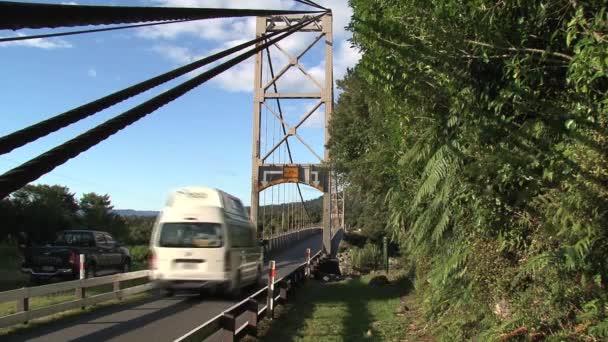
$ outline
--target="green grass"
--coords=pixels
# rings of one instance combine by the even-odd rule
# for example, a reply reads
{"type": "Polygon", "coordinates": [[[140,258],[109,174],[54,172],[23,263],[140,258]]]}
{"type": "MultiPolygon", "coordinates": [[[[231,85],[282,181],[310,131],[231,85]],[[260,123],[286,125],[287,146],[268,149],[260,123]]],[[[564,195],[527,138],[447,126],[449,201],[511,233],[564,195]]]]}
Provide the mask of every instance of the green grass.
{"type": "Polygon", "coordinates": [[[260,335],[257,340],[264,341],[427,341],[434,340],[423,332],[424,323],[416,307],[418,299],[414,294],[410,294],[411,283],[403,277],[394,277],[390,285],[379,287],[370,287],[368,283],[372,276],[365,276],[361,278],[329,283],[311,281],[294,291],[294,296],[288,305],[278,307],[276,320],[270,321],[266,320],[261,324],[260,335]],[[404,314],[396,314],[396,310],[400,306],[402,299],[410,309],[404,314]]]}

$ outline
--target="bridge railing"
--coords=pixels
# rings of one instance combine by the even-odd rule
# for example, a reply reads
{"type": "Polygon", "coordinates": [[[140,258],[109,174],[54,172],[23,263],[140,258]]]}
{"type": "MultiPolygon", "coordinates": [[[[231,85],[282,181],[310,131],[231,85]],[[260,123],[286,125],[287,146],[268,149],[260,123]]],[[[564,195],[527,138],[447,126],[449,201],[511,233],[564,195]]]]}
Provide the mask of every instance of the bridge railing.
{"type": "Polygon", "coordinates": [[[268,285],[236,304],[174,341],[175,342],[201,342],[208,338],[217,334],[221,334],[221,341],[233,341],[238,340],[248,335],[257,336],[257,329],[258,323],[267,316],[272,317],[273,313],[269,306],[274,307],[274,305],[269,304],[269,299],[278,304],[282,304],[286,303],[289,295],[295,288],[296,285],[306,280],[311,271],[306,272],[308,265],[313,270],[317,267],[322,255],[322,251],[318,251],[315,255],[311,257],[310,263],[306,262],[299,265],[295,270],[279,279],[274,281],[275,286],[272,292],[272,298],[268,298],[270,293],[268,285]],[[263,307],[259,303],[264,303],[263,307]],[[243,321],[242,316],[246,316],[243,321]]]}
{"type": "Polygon", "coordinates": [[[311,236],[317,233],[323,229],[320,227],[312,227],[308,228],[305,228],[297,231],[293,231],[281,233],[275,236],[268,239],[267,244],[265,248],[265,253],[275,252],[283,249],[293,244],[293,243],[311,236]]]}
{"type": "Polygon", "coordinates": [[[121,289],[121,282],[134,279],[148,278],[149,274],[148,270],[131,272],[93,278],[76,280],[33,287],[28,287],[2,292],[0,292],[0,303],[10,302],[12,301],[16,302],[17,312],[0,318],[0,328],[2,328],[21,323],[26,323],[31,320],[44,317],[69,310],[81,308],[103,302],[116,299],[121,299],[127,296],[148,291],[154,288],[153,282],[121,289]],[[70,290],[74,290],[76,294],[76,299],[71,300],[64,302],[30,310],[30,298],[65,292],[70,290]],[[113,283],[113,290],[109,292],[94,295],[87,297],[85,289],[113,283]]]}

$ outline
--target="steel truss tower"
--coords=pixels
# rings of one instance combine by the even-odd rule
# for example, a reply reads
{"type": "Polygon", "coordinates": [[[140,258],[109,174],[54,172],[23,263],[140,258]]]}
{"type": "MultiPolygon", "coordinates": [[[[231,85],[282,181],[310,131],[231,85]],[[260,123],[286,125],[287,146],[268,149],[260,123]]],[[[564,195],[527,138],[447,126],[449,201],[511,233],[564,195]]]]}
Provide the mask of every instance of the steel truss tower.
{"type": "MultiPolygon", "coordinates": [[[[270,81],[264,85],[264,50],[258,53],[255,60],[254,83],[253,132],[251,211],[251,220],[258,228],[259,195],[261,191],[274,185],[285,183],[304,183],[323,192],[323,245],[326,253],[331,254],[332,228],[336,227],[337,215],[335,210],[340,210],[336,204],[337,196],[331,194],[338,188],[332,182],[331,172],[328,168],[330,155],[327,146],[330,137],[329,124],[333,107],[333,49],[332,15],[328,13],[317,20],[301,28],[298,32],[319,32],[314,40],[300,53],[294,56],[276,44],[276,48],[288,58],[288,63],[273,76],[265,75],[270,81]],[[290,138],[296,138],[318,159],[318,163],[310,164],[271,164],[266,160],[290,138]],[[298,129],[322,106],[325,110],[324,156],[320,156],[298,133],[298,129]],[[298,123],[292,126],[286,123],[282,115],[270,107],[266,101],[275,101],[279,99],[318,99],[317,103],[302,118],[298,123]],[[284,136],[270,149],[262,154],[260,143],[262,111],[265,106],[282,124],[285,130],[284,136]],[[274,91],[275,83],[292,68],[297,69],[309,79],[320,91],[312,93],[297,92],[283,93],[274,91]],[[317,81],[300,63],[300,59],[319,41],[325,41],[325,73],[324,82],[317,81]]],[[[256,36],[260,37],[311,18],[311,15],[282,15],[284,16],[257,17],[256,36]]]]}

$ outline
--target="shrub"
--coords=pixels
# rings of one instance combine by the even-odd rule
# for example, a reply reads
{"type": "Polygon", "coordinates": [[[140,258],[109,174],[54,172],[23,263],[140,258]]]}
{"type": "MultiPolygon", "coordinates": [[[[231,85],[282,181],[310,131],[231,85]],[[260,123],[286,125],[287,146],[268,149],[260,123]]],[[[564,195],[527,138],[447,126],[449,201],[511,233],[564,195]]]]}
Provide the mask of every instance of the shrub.
{"type": "Polygon", "coordinates": [[[142,265],[147,263],[147,261],[149,250],[149,246],[145,245],[135,245],[137,246],[133,246],[129,247],[130,252],[131,254],[132,262],[135,263],[142,264],[142,265]]]}
{"type": "Polygon", "coordinates": [[[381,263],[382,259],[382,252],[380,248],[374,244],[368,243],[362,248],[353,247],[351,255],[353,267],[359,271],[366,272],[377,269],[381,263]]]}

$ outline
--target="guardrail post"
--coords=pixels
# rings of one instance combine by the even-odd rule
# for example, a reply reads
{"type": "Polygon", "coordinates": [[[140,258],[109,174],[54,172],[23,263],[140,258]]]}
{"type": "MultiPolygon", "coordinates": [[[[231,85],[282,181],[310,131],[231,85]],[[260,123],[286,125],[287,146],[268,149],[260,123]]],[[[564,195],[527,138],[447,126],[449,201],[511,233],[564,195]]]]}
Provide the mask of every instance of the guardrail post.
{"type": "Polygon", "coordinates": [[[116,294],[117,299],[122,300],[122,295],[120,291],[121,290],[120,286],[120,282],[119,280],[115,280],[113,283],[113,292],[117,293],[116,294]]]}
{"type": "MultiPolygon", "coordinates": [[[[28,291],[26,287],[26,292],[23,298],[22,298],[17,301],[17,312],[25,312],[29,311],[29,289],[28,291]]],[[[26,320],[22,322],[25,324],[29,323],[28,322],[28,320],[26,320]]]]}
{"type": "Polygon", "coordinates": [[[280,300],[282,304],[287,303],[287,293],[291,283],[291,280],[287,279],[289,280],[282,281],[280,284],[280,300]]]}
{"type": "MultiPolygon", "coordinates": [[[[79,286],[76,288],[75,293],[76,298],[81,300],[85,299],[86,295],[86,291],[84,286],[83,281],[84,280],[86,275],[85,262],[85,255],[80,253],[79,258],[79,280],[80,278],[79,286]]],[[[80,308],[84,310],[85,308],[84,301],[82,307],[80,308]]]]}
{"type": "Polygon", "coordinates": [[[220,324],[222,328],[222,342],[232,342],[235,340],[236,320],[233,314],[227,313],[223,313],[220,324]]]}
{"type": "Polygon", "coordinates": [[[257,336],[258,311],[258,304],[256,300],[252,298],[251,297],[247,303],[247,318],[248,322],[247,333],[252,336],[257,336]]]}
{"type": "Polygon", "coordinates": [[[276,267],[275,260],[271,260],[269,264],[268,290],[267,301],[268,316],[271,321],[274,317],[274,284],[276,273],[275,265],[276,267]]]}

